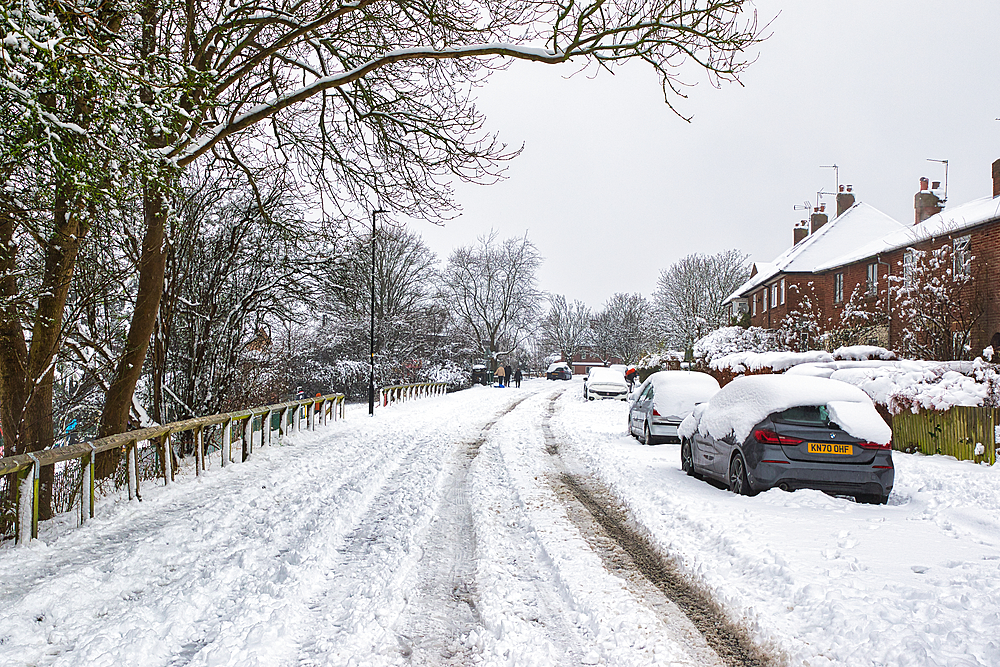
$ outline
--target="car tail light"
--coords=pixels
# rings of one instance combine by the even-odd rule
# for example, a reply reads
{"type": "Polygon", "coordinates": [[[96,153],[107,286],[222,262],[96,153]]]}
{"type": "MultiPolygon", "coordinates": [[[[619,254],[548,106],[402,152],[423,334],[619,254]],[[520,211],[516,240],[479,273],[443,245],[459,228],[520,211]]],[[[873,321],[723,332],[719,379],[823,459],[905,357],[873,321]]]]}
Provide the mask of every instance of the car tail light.
{"type": "Polygon", "coordinates": [[[780,460],[763,460],[760,462],[764,463],[777,464],[789,464],[789,462],[788,461],[780,460]]]}
{"type": "Polygon", "coordinates": [[[871,442],[860,442],[856,444],[864,449],[875,450],[887,450],[891,449],[891,442],[889,443],[883,444],[871,442]]]}
{"type": "Polygon", "coordinates": [[[657,417],[661,416],[660,415],[656,409],[654,407],[652,411],[652,416],[657,417]]]}
{"type": "Polygon", "coordinates": [[[759,429],[754,431],[754,436],[757,441],[764,444],[793,445],[801,444],[804,441],[801,439],[778,435],[775,431],[759,429]]]}

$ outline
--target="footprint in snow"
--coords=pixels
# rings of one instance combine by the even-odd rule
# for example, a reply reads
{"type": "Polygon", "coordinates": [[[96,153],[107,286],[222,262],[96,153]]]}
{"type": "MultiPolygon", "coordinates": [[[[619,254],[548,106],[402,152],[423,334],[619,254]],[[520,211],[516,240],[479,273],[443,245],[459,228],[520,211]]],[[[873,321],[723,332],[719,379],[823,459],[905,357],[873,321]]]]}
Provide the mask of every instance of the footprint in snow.
{"type": "Polygon", "coordinates": [[[928,566],[918,565],[911,566],[911,570],[915,573],[919,574],[923,574],[927,572],[930,568],[928,566]]]}

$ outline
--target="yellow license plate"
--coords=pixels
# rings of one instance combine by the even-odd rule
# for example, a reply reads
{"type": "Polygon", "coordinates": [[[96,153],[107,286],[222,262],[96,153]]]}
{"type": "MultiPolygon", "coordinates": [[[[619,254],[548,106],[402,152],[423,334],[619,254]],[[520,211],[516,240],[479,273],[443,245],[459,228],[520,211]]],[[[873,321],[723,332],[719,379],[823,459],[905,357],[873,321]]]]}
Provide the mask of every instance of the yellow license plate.
{"type": "Polygon", "coordinates": [[[808,442],[808,453],[826,454],[853,455],[853,448],[851,444],[835,443],[818,443],[808,442]]]}

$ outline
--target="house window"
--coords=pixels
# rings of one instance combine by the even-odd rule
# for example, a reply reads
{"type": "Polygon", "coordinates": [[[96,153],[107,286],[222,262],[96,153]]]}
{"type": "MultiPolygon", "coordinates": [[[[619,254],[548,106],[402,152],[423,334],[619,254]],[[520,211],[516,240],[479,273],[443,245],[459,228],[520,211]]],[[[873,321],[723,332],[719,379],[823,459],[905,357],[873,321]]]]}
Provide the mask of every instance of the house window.
{"type": "Polygon", "coordinates": [[[765,312],[768,310],[768,289],[766,286],[762,292],[762,311],[765,312]]]}
{"type": "Polygon", "coordinates": [[[772,308],[778,304],[778,291],[779,287],[776,282],[771,288],[771,300],[772,308]]]}
{"type": "Polygon", "coordinates": [[[756,316],[757,312],[757,307],[758,295],[754,294],[752,298],[752,315],[756,316]]]}
{"type": "Polygon", "coordinates": [[[971,238],[969,235],[953,240],[953,276],[969,276],[971,272],[971,238]]]}
{"type": "Polygon", "coordinates": [[[785,303],[785,280],[786,279],[782,278],[780,284],[780,302],[783,306],[785,303]]]}
{"type": "Polygon", "coordinates": [[[844,277],[843,273],[837,273],[834,277],[834,302],[839,303],[843,301],[843,293],[844,285],[843,281],[844,277]]]}
{"type": "Polygon", "coordinates": [[[903,285],[908,288],[913,286],[915,259],[915,250],[911,248],[907,248],[903,256],[903,285]]]}
{"type": "Polygon", "coordinates": [[[878,279],[877,268],[877,263],[871,263],[867,265],[867,294],[875,294],[877,291],[877,283],[878,279]]]}

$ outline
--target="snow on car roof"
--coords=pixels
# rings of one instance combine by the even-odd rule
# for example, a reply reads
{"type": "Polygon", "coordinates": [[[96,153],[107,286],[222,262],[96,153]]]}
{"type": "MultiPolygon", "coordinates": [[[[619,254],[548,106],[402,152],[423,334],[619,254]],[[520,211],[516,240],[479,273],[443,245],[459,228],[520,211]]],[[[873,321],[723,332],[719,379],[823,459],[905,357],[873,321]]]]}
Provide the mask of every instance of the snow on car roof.
{"type": "Polygon", "coordinates": [[[870,398],[861,389],[840,381],[810,376],[763,375],[737,378],[719,391],[709,401],[684,420],[678,430],[680,437],[690,437],[696,431],[720,439],[732,433],[738,443],[744,441],[754,426],[770,414],[796,406],[826,405],[833,421],[849,434],[860,439],[884,444],[891,441],[891,430],[877,412],[870,398]]]}
{"type": "Polygon", "coordinates": [[[719,384],[715,378],[705,373],[692,371],[675,371],[670,370],[656,372],[649,376],[648,381],[654,385],[653,403],[656,410],[663,416],[679,418],[687,415],[693,410],[696,404],[706,401],[719,391],[719,384]]]}
{"type": "Polygon", "coordinates": [[[552,372],[559,368],[570,368],[566,362],[555,362],[550,364],[546,372],[552,372]]]}

